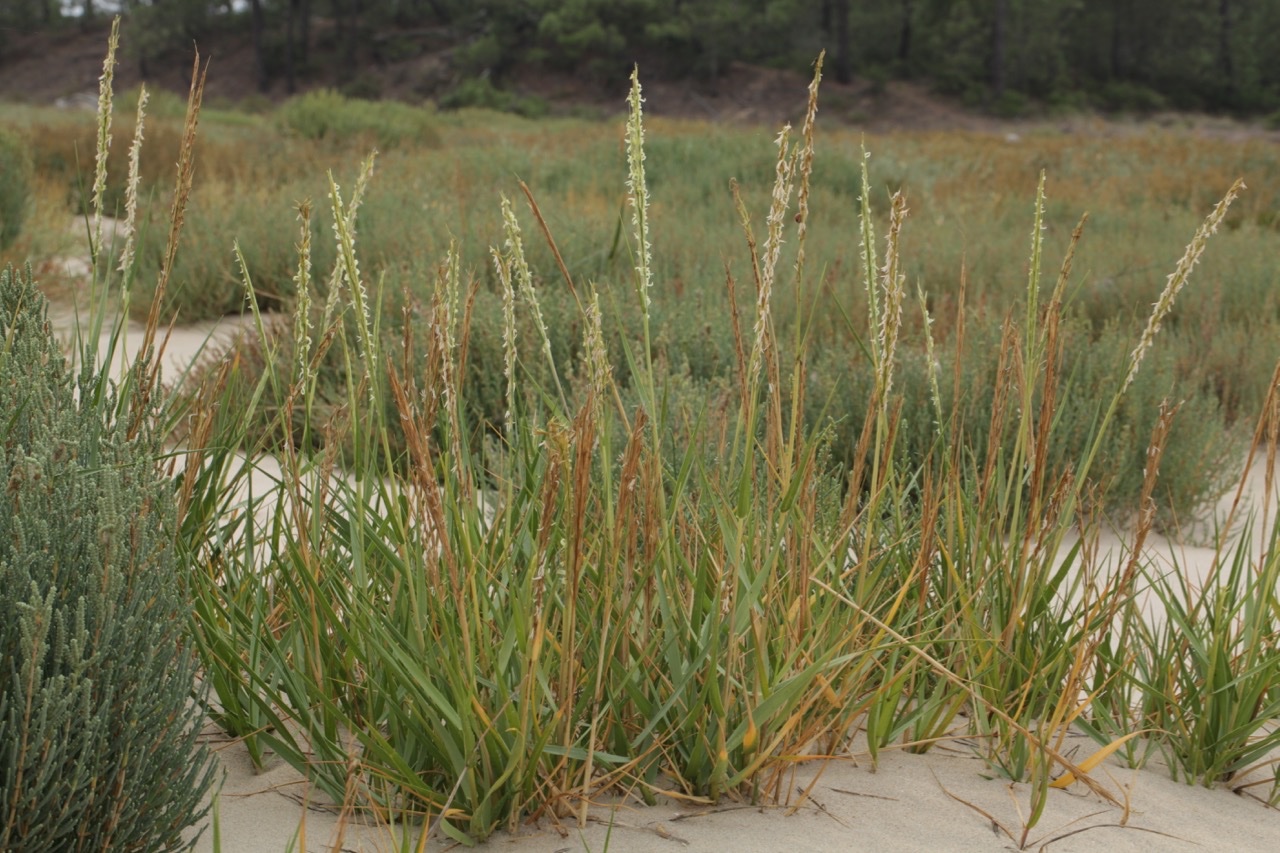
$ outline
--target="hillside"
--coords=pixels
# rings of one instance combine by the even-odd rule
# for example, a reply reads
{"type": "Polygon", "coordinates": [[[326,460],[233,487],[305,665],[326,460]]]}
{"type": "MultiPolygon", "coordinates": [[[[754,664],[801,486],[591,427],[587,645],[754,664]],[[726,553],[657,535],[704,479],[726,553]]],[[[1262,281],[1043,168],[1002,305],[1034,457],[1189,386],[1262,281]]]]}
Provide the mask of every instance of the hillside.
{"type": "MultiPolygon", "coordinates": [[[[999,119],[932,93],[925,85],[904,81],[836,83],[829,75],[823,82],[822,122],[858,126],[874,133],[897,130],[1010,132],[1049,121],[1062,130],[1097,128],[1097,115],[1078,113],[1067,116],[999,119]]],[[[739,123],[775,124],[799,119],[808,78],[802,73],[735,63],[715,81],[646,76],[647,109],[651,115],[739,123]]],[[[71,27],[25,33],[9,32],[0,60],[0,101],[73,105],[93,104],[109,25],[105,21],[87,28],[71,27]]],[[[364,94],[419,103],[443,101],[457,87],[461,76],[451,65],[453,51],[441,30],[417,30],[397,35],[419,46],[413,54],[396,60],[374,57],[363,63],[355,79],[364,94]]],[[[211,65],[205,99],[212,104],[259,108],[288,98],[283,81],[277,80],[265,93],[257,90],[250,43],[239,32],[215,32],[196,46],[211,65]]],[[[551,114],[609,115],[622,113],[624,89],[617,86],[531,67],[516,76],[511,94],[551,114]]],[[[149,86],[186,94],[193,54],[173,52],[146,62],[146,77],[132,45],[127,20],[122,28],[121,62],[116,72],[116,91],[127,90],[145,79],[149,86]]],[[[1189,117],[1149,116],[1158,123],[1176,121],[1230,133],[1263,132],[1262,126],[1209,117],[1189,117]]],[[[339,86],[337,65],[321,52],[312,63],[323,70],[299,78],[298,91],[339,86]]]]}

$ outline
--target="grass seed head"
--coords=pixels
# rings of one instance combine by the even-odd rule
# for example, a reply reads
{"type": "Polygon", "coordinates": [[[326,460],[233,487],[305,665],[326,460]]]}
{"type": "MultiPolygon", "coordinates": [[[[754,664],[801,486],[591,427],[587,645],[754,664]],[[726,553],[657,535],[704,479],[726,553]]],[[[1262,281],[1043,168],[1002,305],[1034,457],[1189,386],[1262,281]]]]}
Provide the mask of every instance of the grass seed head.
{"type": "Polygon", "coordinates": [[[300,240],[297,247],[298,255],[298,265],[294,280],[297,296],[294,321],[294,340],[296,373],[297,381],[301,387],[305,387],[313,377],[309,368],[309,357],[312,341],[310,280],[311,272],[311,200],[304,200],[298,204],[298,218],[300,222],[300,240]]]}
{"type": "MultiPolygon", "coordinates": [[[[135,242],[136,219],[140,178],[140,158],[144,134],[145,109],[149,99],[149,93],[144,83],[139,92],[133,138],[129,152],[128,180],[126,190],[126,215],[124,225],[125,243],[118,268],[120,272],[127,273],[133,261],[135,242]]],[[[123,310],[127,311],[127,291],[123,310]]]]}
{"type": "Polygon", "coordinates": [[[116,64],[116,53],[118,45],[120,20],[118,16],[113,19],[99,84],[95,175],[92,194],[93,220],[93,244],[91,248],[95,266],[101,250],[102,219],[107,175],[107,163],[111,141],[114,68],[116,64]]]}
{"type": "Polygon", "coordinates": [[[1186,248],[1173,273],[1168,276],[1166,285],[1153,309],[1137,345],[1131,355],[1128,369],[1120,393],[1126,392],[1136,377],[1141,363],[1168,314],[1172,311],[1175,298],[1185,285],[1193,269],[1202,256],[1208,240],[1218,229],[1232,203],[1245,187],[1242,180],[1237,179],[1202,224],[1186,248]]]}
{"type": "Polygon", "coordinates": [[[648,216],[649,200],[644,165],[645,157],[642,109],[643,99],[636,66],[631,76],[631,88],[628,96],[627,149],[628,173],[627,186],[633,211],[633,219],[638,253],[636,269],[639,289],[645,317],[649,316],[650,302],[649,290],[652,286],[651,257],[651,247],[649,239],[648,216]]]}

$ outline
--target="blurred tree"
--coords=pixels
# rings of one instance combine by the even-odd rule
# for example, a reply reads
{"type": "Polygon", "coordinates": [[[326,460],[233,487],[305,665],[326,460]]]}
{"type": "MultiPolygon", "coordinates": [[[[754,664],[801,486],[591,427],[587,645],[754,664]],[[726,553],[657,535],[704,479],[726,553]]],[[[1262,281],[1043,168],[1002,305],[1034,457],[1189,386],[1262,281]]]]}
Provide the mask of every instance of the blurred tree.
{"type": "MultiPolygon", "coordinates": [[[[340,79],[354,79],[363,63],[386,61],[386,44],[448,46],[455,75],[487,78],[500,87],[521,67],[543,66],[613,84],[641,60],[649,75],[718,79],[737,61],[804,70],[820,49],[828,49],[833,79],[847,81],[862,76],[879,82],[897,74],[923,78],[943,93],[1004,110],[1020,110],[1032,98],[1081,104],[1086,97],[1105,107],[1142,109],[1160,106],[1260,111],[1280,106],[1280,0],[241,0],[114,0],[132,20],[129,44],[145,69],[149,61],[181,53],[215,26],[252,40],[260,88],[281,80],[291,93],[314,68],[340,69],[340,79]]],[[[108,6],[94,0],[0,0],[0,35],[56,25],[65,12],[90,27],[108,6]]]]}
{"type": "Polygon", "coordinates": [[[1006,83],[1006,36],[1008,24],[1008,0],[994,0],[995,4],[992,26],[991,84],[994,95],[998,99],[1004,96],[1006,83]]]}
{"type": "Polygon", "coordinates": [[[842,83],[851,83],[853,76],[849,26],[850,12],[850,0],[829,0],[824,6],[824,30],[829,20],[829,30],[834,46],[833,67],[835,80],[842,83]]]}
{"type": "Polygon", "coordinates": [[[266,92],[270,83],[267,69],[263,43],[265,22],[262,4],[262,0],[250,0],[251,14],[251,37],[253,46],[259,92],[266,92]]]}

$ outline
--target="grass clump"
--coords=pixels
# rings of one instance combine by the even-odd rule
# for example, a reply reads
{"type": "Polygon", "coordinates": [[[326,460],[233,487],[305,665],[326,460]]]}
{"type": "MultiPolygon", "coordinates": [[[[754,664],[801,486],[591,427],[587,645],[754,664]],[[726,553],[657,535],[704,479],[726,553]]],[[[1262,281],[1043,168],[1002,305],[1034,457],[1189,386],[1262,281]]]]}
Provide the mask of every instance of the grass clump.
{"type": "MultiPolygon", "coordinates": [[[[273,751],[304,771],[332,797],[469,841],[549,808],[579,816],[601,791],[621,787],[650,800],[669,792],[698,801],[778,797],[790,762],[837,753],[851,726],[864,719],[875,751],[907,739],[921,750],[965,721],[993,769],[1032,786],[1027,829],[1036,824],[1061,773],[1117,799],[1062,752],[1065,735],[1120,689],[1121,675],[1083,694],[1094,661],[1139,583],[1134,568],[1094,566],[1085,549],[1061,547],[1078,522],[1095,531],[1107,477],[1094,476],[1128,395],[1153,368],[1150,340],[1122,350],[1076,455],[1052,456],[1068,389],[1065,297],[1081,232],[1077,229],[1053,286],[1042,288],[1044,191],[1038,192],[1025,300],[1004,318],[985,421],[943,404],[941,386],[962,381],[925,368],[934,438],[930,452],[915,458],[901,452],[906,301],[901,249],[908,209],[894,196],[884,245],[877,241],[871,182],[863,171],[860,278],[867,301],[868,407],[845,465],[833,463],[833,429],[805,421],[815,323],[800,315],[779,333],[778,293],[805,285],[807,230],[796,227],[788,266],[779,263],[787,223],[808,224],[815,102],[797,139],[778,137],[773,188],[760,233],[741,204],[754,298],[743,311],[730,299],[732,379],[714,394],[672,372],[654,333],[660,281],[638,84],[634,79],[626,144],[631,265],[627,291],[611,293],[631,320],[605,324],[600,290],[556,264],[580,338],[572,364],[561,363],[544,297],[526,248],[532,228],[504,201],[500,241],[489,250],[499,289],[499,417],[485,424],[468,407],[467,365],[475,356],[478,283],[466,280],[456,247],[439,266],[428,301],[407,307],[400,328],[380,330],[382,290],[365,288],[350,202],[331,185],[338,258],[329,288],[297,315],[290,358],[270,358],[257,382],[230,361],[211,374],[196,403],[199,440],[182,477],[183,546],[198,563],[193,628],[218,690],[217,718],[260,758],[273,751]],[[264,450],[253,407],[285,425],[279,474],[244,504],[248,475],[234,460],[264,450]],[[334,352],[344,374],[337,404],[320,406],[317,370],[334,352]]],[[[1236,187],[1194,240],[1148,328],[1157,329],[1236,187]]],[[[1140,538],[1154,523],[1155,465],[1140,480],[1140,538]]],[[[1173,415],[1159,413],[1145,457],[1159,459],[1168,444],[1173,415]]],[[[555,260],[562,255],[532,194],[529,209],[555,260]]],[[[304,236],[298,287],[309,277],[311,245],[304,236]]],[[[965,362],[964,332],[957,332],[956,364],[965,362]]],[[[1235,704],[1248,720],[1246,739],[1263,723],[1235,704]]]]}

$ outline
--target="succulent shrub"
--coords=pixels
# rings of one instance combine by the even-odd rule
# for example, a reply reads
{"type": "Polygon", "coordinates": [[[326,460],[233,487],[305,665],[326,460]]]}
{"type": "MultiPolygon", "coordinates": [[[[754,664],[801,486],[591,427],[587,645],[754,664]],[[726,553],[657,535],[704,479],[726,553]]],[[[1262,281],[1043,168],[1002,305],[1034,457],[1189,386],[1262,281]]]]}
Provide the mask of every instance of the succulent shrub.
{"type": "Polygon", "coordinates": [[[90,358],[75,378],[50,330],[47,305],[29,275],[8,268],[0,278],[0,851],[164,851],[190,848],[183,831],[203,816],[202,798],[212,780],[206,749],[197,742],[201,720],[198,702],[192,701],[197,664],[184,639],[184,610],[171,531],[173,502],[155,462],[161,447],[145,405],[107,385],[90,358]]]}
{"type": "Polygon", "coordinates": [[[25,219],[31,191],[32,173],[32,163],[27,147],[19,137],[8,131],[0,129],[0,251],[12,244],[20,232],[25,219]]]}

